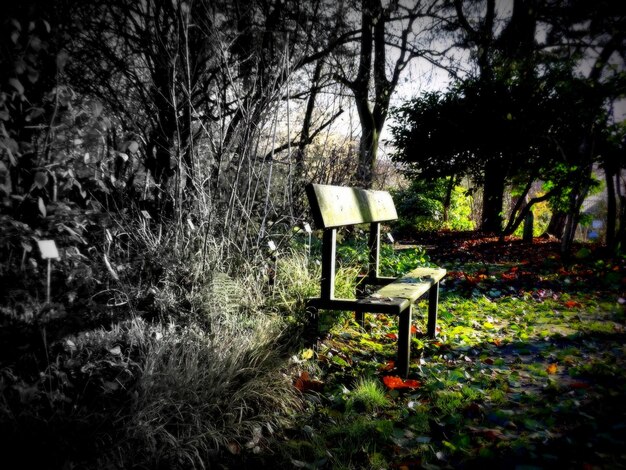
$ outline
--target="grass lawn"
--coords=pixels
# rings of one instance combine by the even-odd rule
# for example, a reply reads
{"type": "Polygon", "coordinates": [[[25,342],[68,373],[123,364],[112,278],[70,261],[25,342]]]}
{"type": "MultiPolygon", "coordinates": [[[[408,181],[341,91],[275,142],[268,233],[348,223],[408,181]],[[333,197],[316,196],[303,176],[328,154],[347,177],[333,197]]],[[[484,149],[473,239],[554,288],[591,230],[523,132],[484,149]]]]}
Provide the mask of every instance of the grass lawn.
{"type": "Polygon", "coordinates": [[[561,260],[556,242],[538,239],[530,246],[512,239],[501,243],[489,238],[448,239],[445,235],[418,242],[429,244],[432,259],[449,271],[441,290],[438,337],[432,341],[424,337],[426,306],[423,302],[414,310],[415,336],[412,341],[412,361],[407,381],[396,376],[394,365],[397,319],[382,315],[366,317],[366,329],[360,329],[350,318],[342,317],[313,347],[303,350],[297,359],[300,373],[293,383],[301,392],[306,406],[275,454],[296,468],[477,468],[626,468],[626,357],[624,261],[603,261],[599,253],[584,247],[569,260],[561,260]]]}

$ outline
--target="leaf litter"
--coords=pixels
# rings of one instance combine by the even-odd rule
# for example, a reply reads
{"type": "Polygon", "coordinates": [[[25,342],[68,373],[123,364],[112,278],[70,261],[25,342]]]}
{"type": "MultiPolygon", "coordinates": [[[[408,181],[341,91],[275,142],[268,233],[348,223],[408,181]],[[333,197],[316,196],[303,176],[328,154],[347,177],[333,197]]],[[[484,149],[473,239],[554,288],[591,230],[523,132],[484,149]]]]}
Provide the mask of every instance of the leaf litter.
{"type": "Polygon", "coordinates": [[[295,429],[287,447],[291,461],[305,468],[458,468],[479,466],[551,468],[556,465],[573,468],[626,468],[626,366],[625,318],[626,268],[624,260],[606,259],[592,247],[585,259],[562,260],[556,243],[536,238],[532,246],[507,237],[503,243],[494,238],[467,237],[452,241],[446,234],[425,244],[438,247],[430,253],[434,261],[450,271],[441,288],[438,337],[434,341],[423,336],[426,302],[417,303],[409,377],[398,377],[394,366],[397,322],[386,315],[368,316],[364,330],[350,320],[339,323],[318,342],[315,355],[307,352],[307,360],[319,372],[315,381],[303,373],[294,382],[299,391],[315,392],[319,399],[309,401],[298,420],[307,432],[295,429]],[[358,379],[366,378],[379,381],[392,405],[382,410],[365,413],[346,405],[358,379]]]}

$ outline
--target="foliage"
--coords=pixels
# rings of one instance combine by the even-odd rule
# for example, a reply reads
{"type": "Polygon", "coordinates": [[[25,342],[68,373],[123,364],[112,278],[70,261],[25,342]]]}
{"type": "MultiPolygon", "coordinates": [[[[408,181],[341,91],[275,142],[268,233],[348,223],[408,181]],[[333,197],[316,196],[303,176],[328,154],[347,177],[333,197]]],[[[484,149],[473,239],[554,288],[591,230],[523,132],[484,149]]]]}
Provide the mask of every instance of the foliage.
{"type": "MultiPolygon", "coordinates": [[[[432,179],[446,177],[467,176],[485,184],[503,183],[514,179],[531,182],[537,179],[552,182],[550,196],[567,198],[566,192],[576,191],[578,185],[589,179],[585,171],[596,157],[581,149],[576,137],[582,135],[591,124],[602,127],[606,122],[603,97],[592,84],[558,69],[548,69],[544,76],[534,77],[532,87],[528,79],[500,77],[491,84],[466,80],[445,93],[433,92],[408,103],[394,111],[399,124],[392,128],[397,149],[394,160],[407,164],[410,172],[422,178],[432,179]],[[449,139],[450,132],[455,135],[455,139],[449,139]]],[[[518,214],[514,210],[511,221],[518,214]]]]}
{"type": "MultiPolygon", "coordinates": [[[[429,259],[425,251],[422,247],[411,247],[404,249],[394,249],[393,245],[381,242],[379,258],[379,265],[380,275],[385,276],[393,276],[397,277],[417,267],[429,265],[429,259]]],[[[340,264],[347,266],[352,266],[362,273],[366,268],[368,261],[368,256],[367,238],[362,231],[358,231],[355,236],[343,239],[337,248],[337,257],[340,264]]]]}
{"type": "Polygon", "coordinates": [[[408,187],[395,190],[392,195],[397,202],[396,206],[399,218],[396,223],[399,231],[404,232],[436,230],[440,229],[461,230],[470,230],[474,228],[474,222],[470,219],[471,209],[471,198],[465,189],[459,186],[454,186],[450,195],[450,200],[448,210],[448,220],[446,221],[444,215],[446,210],[444,206],[448,189],[449,181],[442,179],[429,181],[421,179],[414,179],[408,187]]]}
{"type": "Polygon", "coordinates": [[[54,455],[53,467],[75,464],[90,467],[103,460],[123,465],[167,461],[171,467],[201,466],[233,446],[246,453],[245,442],[259,443],[297,406],[291,386],[278,371],[281,348],[285,320],[266,309],[262,265],[254,269],[248,264],[235,278],[225,273],[243,266],[232,257],[230,266],[220,255],[224,249],[219,240],[210,240],[203,259],[204,233],[176,224],[161,224],[159,231],[150,230],[150,222],[132,213],[119,212],[117,219],[100,214],[98,227],[74,207],[59,202],[50,204],[46,215],[40,214],[38,230],[2,215],[3,230],[0,242],[3,258],[2,289],[4,301],[0,311],[3,318],[1,360],[3,373],[1,425],[5,439],[18,454],[33,438],[42,443],[42,453],[30,456],[33,466],[48,455],[54,455]],[[44,303],[46,268],[41,262],[35,241],[43,236],[56,239],[62,258],[52,263],[52,303],[44,303]]]}
{"type": "MultiPolygon", "coordinates": [[[[551,205],[546,201],[533,205],[533,236],[537,237],[546,233],[547,231],[552,213],[551,205]]],[[[522,237],[524,228],[521,224],[513,234],[513,236],[522,237]]]]}

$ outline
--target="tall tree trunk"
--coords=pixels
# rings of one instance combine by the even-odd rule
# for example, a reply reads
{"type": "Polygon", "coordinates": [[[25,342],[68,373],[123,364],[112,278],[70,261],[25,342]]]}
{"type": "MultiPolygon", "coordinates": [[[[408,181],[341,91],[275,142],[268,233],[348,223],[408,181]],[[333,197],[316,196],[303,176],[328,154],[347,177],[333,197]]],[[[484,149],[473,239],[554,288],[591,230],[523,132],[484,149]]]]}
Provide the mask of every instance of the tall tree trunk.
{"type": "Polygon", "coordinates": [[[615,188],[618,200],[619,200],[619,215],[618,217],[619,221],[619,225],[618,230],[616,236],[616,248],[617,248],[623,251],[626,247],[626,195],[622,194],[621,177],[621,170],[622,169],[618,168],[615,177],[615,188]]]}
{"type": "Polygon", "coordinates": [[[391,2],[384,6],[382,0],[361,0],[361,30],[358,71],[354,80],[348,79],[345,75],[337,74],[336,79],[350,89],[354,96],[362,131],[357,173],[355,177],[355,184],[369,189],[372,185],[380,135],[387,116],[391,96],[397,85],[402,72],[411,58],[417,56],[414,51],[409,52],[408,42],[409,34],[414,28],[413,23],[420,15],[418,11],[420,2],[416,2],[400,16],[398,2],[391,2]],[[400,40],[397,59],[393,62],[387,60],[388,37],[389,33],[400,40]],[[388,70],[392,71],[391,78],[387,77],[388,70]],[[402,23],[397,22],[402,16],[402,23]]]}
{"type": "Polygon", "coordinates": [[[451,175],[447,185],[445,197],[443,203],[443,212],[444,223],[448,224],[449,220],[449,216],[452,194],[452,193],[456,184],[456,175],[451,175]]]}
{"type": "Polygon", "coordinates": [[[617,210],[617,200],[614,181],[613,179],[614,173],[605,162],[605,176],[607,200],[607,210],[606,233],[606,245],[612,251],[615,247],[616,242],[617,210]]]}
{"type": "Polygon", "coordinates": [[[500,232],[502,228],[503,197],[505,185],[505,170],[501,164],[490,162],[485,165],[484,184],[483,203],[481,229],[487,232],[500,232]]]}
{"type": "Polygon", "coordinates": [[[548,224],[547,233],[559,239],[561,239],[563,236],[567,214],[564,211],[557,210],[552,213],[551,218],[548,224]]]}
{"type": "Polygon", "coordinates": [[[566,254],[570,252],[574,241],[576,230],[580,220],[580,212],[582,205],[588,194],[591,186],[590,181],[593,164],[589,163],[582,171],[578,177],[578,181],[574,186],[570,196],[569,206],[566,220],[564,233],[561,239],[561,252],[566,254]]]}
{"type": "Polygon", "coordinates": [[[371,188],[373,182],[375,163],[377,158],[379,138],[379,132],[375,125],[367,125],[362,122],[362,133],[360,144],[360,148],[356,179],[355,183],[359,186],[366,188],[371,188]]]}
{"type": "Polygon", "coordinates": [[[317,96],[323,63],[320,59],[316,64],[311,84],[311,92],[308,98],[305,114],[302,125],[300,140],[295,156],[295,182],[302,182],[305,176],[305,150],[309,142],[313,112],[315,107],[315,103],[317,96]]]}

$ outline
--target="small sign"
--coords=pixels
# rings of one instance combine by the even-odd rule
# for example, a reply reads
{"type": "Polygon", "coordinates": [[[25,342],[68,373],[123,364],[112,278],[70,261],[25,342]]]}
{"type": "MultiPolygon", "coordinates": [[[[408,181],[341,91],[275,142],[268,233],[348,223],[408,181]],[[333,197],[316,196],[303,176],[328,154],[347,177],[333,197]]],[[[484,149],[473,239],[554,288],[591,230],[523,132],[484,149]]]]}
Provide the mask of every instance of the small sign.
{"type": "Polygon", "coordinates": [[[145,220],[151,220],[152,217],[150,215],[146,210],[142,210],[141,213],[145,220]]]}
{"type": "Polygon", "coordinates": [[[601,220],[597,220],[597,219],[592,221],[592,227],[594,230],[598,230],[603,228],[603,221],[601,220]]]}
{"type": "Polygon", "coordinates": [[[395,241],[391,233],[387,233],[387,239],[388,239],[390,243],[394,244],[395,242],[395,241]]]}
{"type": "Polygon", "coordinates": [[[187,220],[187,223],[189,227],[192,231],[196,229],[196,228],[191,219],[189,217],[187,220]]]}
{"type": "Polygon", "coordinates": [[[275,251],[277,248],[275,243],[273,243],[275,242],[271,240],[269,241],[268,242],[268,246],[270,250],[271,251],[275,251]]]}
{"type": "Polygon", "coordinates": [[[58,250],[56,246],[55,241],[51,240],[39,240],[37,242],[41,255],[42,259],[58,259],[60,258],[58,250]]]}
{"type": "Polygon", "coordinates": [[[312,232],[311,226],[307,223],[304,223],[303,226],[304,230],[307,234],[311,234],[312,232]]]}

